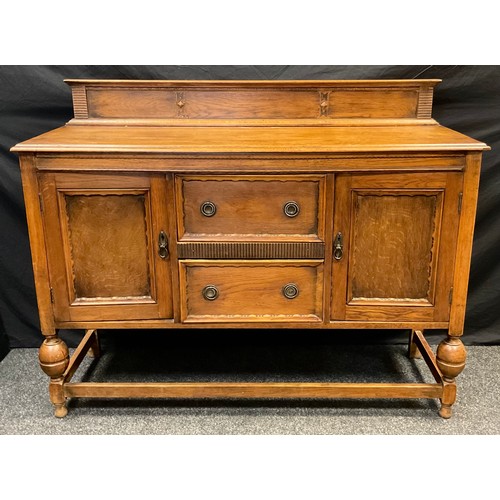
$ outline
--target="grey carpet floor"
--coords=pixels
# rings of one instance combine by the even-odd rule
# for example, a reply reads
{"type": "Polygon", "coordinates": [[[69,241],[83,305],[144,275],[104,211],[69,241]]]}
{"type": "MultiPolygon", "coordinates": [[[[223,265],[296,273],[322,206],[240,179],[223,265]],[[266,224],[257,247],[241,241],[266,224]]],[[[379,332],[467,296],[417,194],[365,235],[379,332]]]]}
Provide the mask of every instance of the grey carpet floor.
{"type": "MultiPolygon", "coordinates": [[[[95,434],[229,435],[240,434],[304,434],[327,435],[378,434],[394,435],[405,434],[500,434],[500,388],[497,380],[500,369],[500,346],[469,346],[467,367],[458,379],[458,397],[451,420],[441,419],[438,415],[438,402],[434,400],[292,400],[227,401],[117,400],[79,399],[70,401],[68,417],[55,419],[48,397],[47,378],[38,367],[37,349],[14,349],[0,364],[0,434],[58,434],[62,435],[95,434]]],[[[311,381],[434,382],[422,360],[410,361],[406,356],[406,345],[349,346],[324,344],[275,346],[263,344],[236,346],[221,345],[210,348],[208,343],[194,346],[173,345],[168,347],[141,348],[134,346],[106,346],[99,361],[86,358],[73,380],[100,381],[214,381],[218,380],[247,381],[311,381]]]]}

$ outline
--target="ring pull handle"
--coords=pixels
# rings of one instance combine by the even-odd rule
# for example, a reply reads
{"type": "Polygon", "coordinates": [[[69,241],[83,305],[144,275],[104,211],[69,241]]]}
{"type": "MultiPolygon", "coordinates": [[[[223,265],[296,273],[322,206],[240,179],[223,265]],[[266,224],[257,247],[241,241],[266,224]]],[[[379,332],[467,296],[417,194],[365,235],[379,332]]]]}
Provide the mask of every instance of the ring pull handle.
{"type": "Polygon", "coordinates": [[[283,208],[284,214],[288,217],[292,218],[296,217],[299,213],[300,211],[300,207],[298,203],[294,201],[289,201],[284,204],[283,208]]]}
{"type": "Polygon", "coordinates": [[[343,255],[343,236],[341,232],[338,232],[335,238],[334,243],[334,250],[333,254],[335,260],[339,261],[342,259],[343,255]]]}
{"type": "Polygon", "coordinates": [[[216,205],[212,202],[210,201],[206,201],[201,204],[200,209],[201,212],[203,216],[207,217],[211,217],[215,215],[217,210],[217,209],[216,205]]]}
{"type": "Polygon", "coordinates": [[[158,253],[160,257],[160,258],[165,259],[167,258],[169,254],[168,247],[168,239],[164,231],[163,230],[159,232],[158,243],[158,253]]]}
{"type": "Polygon", "coordinates": [[[293,299],[297,297],[299,294],[299,290],[298,286],[294,283],[289,283],[285,285],[284,285],[282,289],[282,292],[285,298],[289,299],[293,299]]]}
{"type": "Polygon", "coordinates": [[[202,293],[204,299],[209,301],[213,301],[217,299],[219,295],[219,291],[217,287],[214,285],[208,285],[203,288],[202,293]]]}

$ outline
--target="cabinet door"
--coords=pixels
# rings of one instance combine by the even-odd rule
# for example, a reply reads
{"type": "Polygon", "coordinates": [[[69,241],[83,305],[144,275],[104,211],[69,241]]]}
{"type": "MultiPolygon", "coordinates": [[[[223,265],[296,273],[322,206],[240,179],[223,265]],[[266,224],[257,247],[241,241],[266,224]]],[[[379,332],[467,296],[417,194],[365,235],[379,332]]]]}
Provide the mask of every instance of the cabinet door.
{"type": "Polygon", "coordinates": [[[461,192],[461,173],[431,173],[338,175],[336,179],[335,198],[332,315],[332,320],[395,321],[448,321],[458,225],[458,214],[461,192]]]}
{"type": "Polygon", "coordinates": [[[80,173],[45,173],[40,176],[44,222],[46,230],[46,245],[56,321],[83,321],[168,318],[172,318],[171,267],[169,257],[163,250],[159,252],[160,235],[162,230],[166,237],[161,239],[163,243],[167,241],[170,233],[167,215],[167,182],[164,176],[146,175],[117,175],[80,173]]]}

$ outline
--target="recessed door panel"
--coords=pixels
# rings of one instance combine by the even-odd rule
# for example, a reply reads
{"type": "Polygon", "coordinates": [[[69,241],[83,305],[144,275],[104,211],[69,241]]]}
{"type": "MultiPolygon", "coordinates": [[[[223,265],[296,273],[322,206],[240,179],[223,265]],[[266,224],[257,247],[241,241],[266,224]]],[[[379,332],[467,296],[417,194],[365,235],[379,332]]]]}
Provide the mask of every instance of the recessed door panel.
{"type": "Polygon", "coordinates": [[[123,297],[151,297],[152,288],[148,249],[146,205],[149,201],[146,193],[142,194],[77,195],[65,194],[64,199],[67,215],[67,226],[72,260],[75,300],[82,300],[94,298],[107,298],[111,300],[123,297]]]}
{"type": "Polygon", "coordinates": [[[424,304],[433,304],[434,298],[436,248],[438,241],[437,236],[440,229],[442,205],[442,192],[398,192],[390,191],[355,191],[352,195],[352,214],[351,255],[348,303],[359,301],[385,302],[390,301],[414,301],[424,304]]]}

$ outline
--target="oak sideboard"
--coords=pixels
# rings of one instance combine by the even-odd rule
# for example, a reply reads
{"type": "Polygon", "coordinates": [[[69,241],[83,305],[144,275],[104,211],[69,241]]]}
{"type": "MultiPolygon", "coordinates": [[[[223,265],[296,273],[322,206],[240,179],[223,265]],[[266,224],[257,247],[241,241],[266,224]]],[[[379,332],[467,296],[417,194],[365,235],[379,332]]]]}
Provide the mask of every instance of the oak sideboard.
{"type": "Polygon", "coordinates": [[[456,396],[455,379],[465,366],[466,352],[462,342],[465,308],[482,152],[489,146],[438,124],[432,117],[433,91],[439,80],[293,81],[192,81],[66,80],[72,91],[74,117],[64,126],[16,145],[22,176],[41,329],[45,337],[39,351],[40,366],[50,378],[50,397],[58,417],[66,416],[68,398],[435,398],[441,400],[440,415],[449,419],[456,396]],[[98,329],[118,329],[275,328],[292,329],[394,329],[409,332],[409,357],[422,356],[436,381],[432,383],[250,383],[232,382],[148,383],[70,382],[88,351],[99,357],[98,329]],[[57,329],[84,329],[86,334],[71,356],[57,329]],[[433,328],[448,332],[434,354],[423,334],[433,328]]]}

